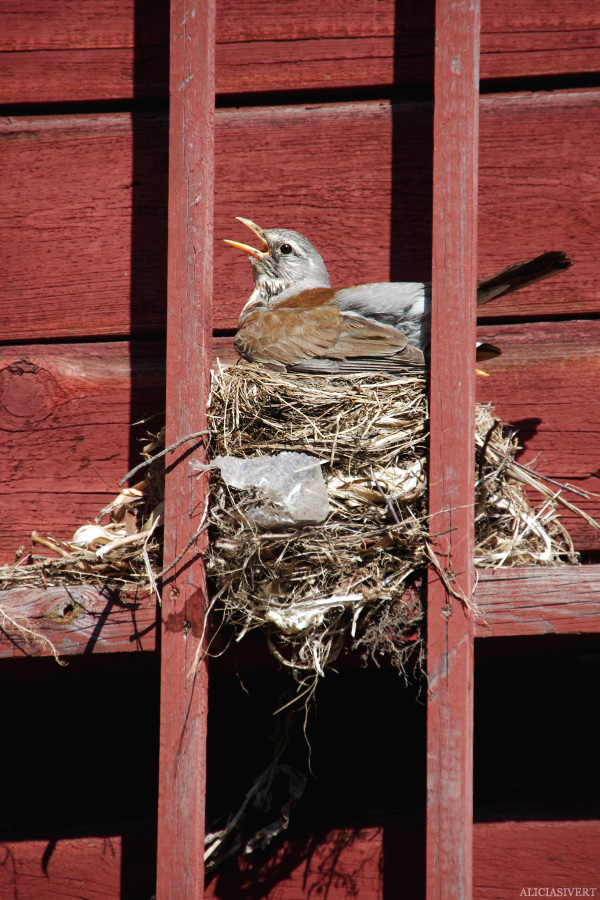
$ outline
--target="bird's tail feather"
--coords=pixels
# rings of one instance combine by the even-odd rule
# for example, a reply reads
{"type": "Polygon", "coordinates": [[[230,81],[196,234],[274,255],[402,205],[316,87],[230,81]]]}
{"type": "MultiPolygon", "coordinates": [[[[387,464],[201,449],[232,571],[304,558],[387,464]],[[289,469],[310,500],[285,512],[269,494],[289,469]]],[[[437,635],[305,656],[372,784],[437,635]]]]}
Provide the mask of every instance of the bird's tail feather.
{"type": "Polygon", "coordinates": [[[522,288],[555,275],[569,268],[572,264],[571,260],[564,251],[549,251],[532,259],[511,265],[495,275],[485,278],[478,282],[477,295],[477,305],[481,306],[495,298],[522,288]]]}

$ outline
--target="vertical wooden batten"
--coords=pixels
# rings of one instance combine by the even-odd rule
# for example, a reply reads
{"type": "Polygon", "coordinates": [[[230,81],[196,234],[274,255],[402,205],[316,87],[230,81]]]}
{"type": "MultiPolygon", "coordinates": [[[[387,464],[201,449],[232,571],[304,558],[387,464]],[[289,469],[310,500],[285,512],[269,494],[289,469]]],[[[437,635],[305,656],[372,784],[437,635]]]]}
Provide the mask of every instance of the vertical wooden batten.
{"type": "MultiPolygon", "coordinates": [[[[171,0],[170,125],[167,374],[167,444],[204,427],[211,352],[211,331],[213,180],[215,0],[171,0]]],[[[207,672],[203,662],[197,665],[207,604],[204,571],[195,546],[191,548],[165,580],[162,604],[161,699],[157,900],[201,898],[204,877],[205,759],[207,698],[207,672]]],[[[164,560],[166,565],[180,553],[202,520],[206,500],[199,482],[190,476],[188,447],[182,448],[167,459],[164,560]]]]}
{"type": "MultiPolygon", "coordinates": [[[[474,459],[476,283],[479,11],[479,0],[438,0],[436,8],[431,382],[430,493],[431,534],[435,536],[434,549],[456,593],[471,600],[474,584],[474,459]]],[[[428,679],[427,900],[469,900],[472,894],[473,618],[465,604],[451,594],[434,573],[428,583],[428,679]]]]}

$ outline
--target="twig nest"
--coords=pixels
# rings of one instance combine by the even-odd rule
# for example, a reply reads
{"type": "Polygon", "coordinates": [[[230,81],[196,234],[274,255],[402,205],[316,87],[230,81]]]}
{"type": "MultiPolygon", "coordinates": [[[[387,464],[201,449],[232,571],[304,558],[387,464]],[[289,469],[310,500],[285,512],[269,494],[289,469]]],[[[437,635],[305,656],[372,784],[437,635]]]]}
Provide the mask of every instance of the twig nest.
{"type": "MultiPolygon", "coordinates": [[[[420,653],[422,610],[419,592],[406,590],[424,572],[430,560],[426,499],[428,432],[428,400],[426,376],[420,374],[327,376],[274,373],[258,365],[239,365],[214,374],[208,414],[211,430],[210,454],[248,459],[292,451],[310,454],[320,463],[332,511],[323,523],[276,530],[259,526],[253,513],[261,494],[231,488],[218,476],[212,478],[210,511],[211,537],[206,566],[213,583],[215,600],[241,636],[251,629],[262,629],[274,655],[306,685],[336,657],[348,636],[353,636],[377,656],[388,653],[402,671],[411,652],[420,653]]],[[[540,511],[532,510],[523,486],[523,476],[514,462],[517,442],[505,433],[490,407],[477,407],[476,495],[475,499],[477,566],[559,564],[574,560],[573,546],[565,529],[556,521],[556,499],[548,499],[540,511]]],[[[554,495],[531,475],[526,477],[548,498],[554,495]]]]}

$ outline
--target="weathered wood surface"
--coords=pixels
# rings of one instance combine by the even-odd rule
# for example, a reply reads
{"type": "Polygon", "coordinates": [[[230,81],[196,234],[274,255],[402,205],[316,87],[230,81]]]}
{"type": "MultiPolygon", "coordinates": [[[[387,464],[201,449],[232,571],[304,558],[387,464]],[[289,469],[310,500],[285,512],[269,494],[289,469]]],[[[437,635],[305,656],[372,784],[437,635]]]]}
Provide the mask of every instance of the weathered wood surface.
{"type": "Polygon", "coordinates": [[[164,348],[158,343],[98,343],[66,345],[32,345],[0,348],[0,429],[3,451],[0,457],[0,560],[13,564],[17,548],[31,549],[31,531],[69,539],[78,527],[92,520],[118,492],[118,480],[140,460],[141,439],[150,431],[158,431],[164,422],[165,399],[164,348]],[[145,416],[158,415],[145,425],[131,426],[145,416]]]}
{"type": "Polygon", "coordinates": [[[475,637],[491,637],[546,634],[600,633],[600,565],[549,569],[535,568],[500,570],[480,572],[474,600],[481,611],[475,621],[475,637]]]}
{"type": "Polygon", "coordinates": [[[0,895],[4,899],[26,897],[31,900],[79,900],[83,897],[99,900],[119,900],[121,893],[122,840],[119,834],[108,837],[62,838],[57,840],[54,836],[45,840],[11,841],[0,842],[0,895]]]}
{"type": "MultiPolygon", "coordinates": [[[[490,377],[477,380],[479,402],[492,402],[499,417],[518,429],[519,439],[524,449],[517,457],[519,462],[530,465],[539,472],[581,490],[596,493],[588,499],[565,492],[567,499],[600,521],[600,470],[598,452],[600,437],[600,321],[585,320],[559,323],[539,323],[530,325],[480,326],[478,337],[496,343],[502,350],[502,356],[484,365],[490,377]]],[[[566,510],[560,516],[582,547],[596,548],[600,547],[600,535],[566,510]]]]}
{"type": "Polygon", "coordinates": [[[166,262],[167,120],[161,116],[109,114],[100,116],[82,116],[4,119],[0,126],[3,162],[2,177],[5,200],[0,233],[5,249],[6,277],[4,281],[0,333],[5,340],[112,334],[157,330],[165,326],[166,262]]]}
{"type": "Polygon", "coordinates": [[[588,897],[597,896],[600,877],[600,857],[598,853],[600,838],[600,821],[588,821],[524,822],[514,821],[474,824],[474,900],[504,900],[508,898],[524,896],[521,892],[527,887],[570,888],[589,888],[588,897]]]}
{"type": "Polygon", "coordinates": [[[433,198],[431,347],[430,360],[428,509],[432,548],[446,576],[446,582],[429,570],[427,582],[427,634],[426,638],[427,710],[426,899],[462,900],[472,896],[473,722],[474,628],[472,611],[456,595],[471,596],[474,588],[474,490],[476,290],[477,268],[477,196],[479,99],[478,88],[480,1],[457,5],[451,0],[437,0],[436,9],[433,198]]]}
{"type": "MultiPolygon", "coordinates": [[[[154,650],[156,641],[156,601],[148,590],[130,591],[118,600],[88,584],[42,589],[20,588],[0,591],[0,657],[49,656],[54,652],[50,644],[17,628],[21,624],[49,640],[61,656],[95,653],[154,650]]],[[[592,633],[600,632],[600,565],[552,569],[540,568],[485,570],[478,573],[475,601],[479,611],[475,621],[475,637],[592,633]]]]}
{"type": "MultiPolygon", "coordinates": [[[[161,612],[161,685],[157,873],[156,900],[202,898],[204,883],[205,791],[206,779],[206,728],[208,697],[208,674],[204,635],[209,603],[202,552],[206,545],[206,534],[193,541],[194,533],[205,524],[208,479],[193,479],[190,474],[188,445],[176,450],[165,473],[164,565],[171,568],[164,579],[161,612]]],[[[212,270],[214,170],[214,78],[215,0],[173,0],[171,6],[168,292],[166,445],[206,427],[206,402],[209,395],[212,330],[212,270]]]]}
{"type": "MultiPolygon", "coordinates": [[[[433,2],[397,3],[392,0],[350,0],[344,3],[323,3],[318,0],[294,0],[276,9],[259,1],[222,0],[217,11],[216,81],[219,94],[299,89],[346,88],[432,80],[433,68],[433,2]]],[[[0,5],[0,102],[20,103],[168,95],[168,0],[152,0],[136,16],[134,1],[95,0],[86,4],[4,0],[0,5]]],[[[482,3],[481,74],[483,78],[515,77],[597,72],[600,67],[600,14],[596,0],[486,0],[482,3]]]]}
{"type": "MultiPolygon", "coordinates": [[[[245,895],[252,896],[254,887],[260,882],[261,897],[288,900],[312,897],[326,883],[328,900],[347,900],[358,895],[365,900],[387,900],[395,895],[406,900],[420,900],[423,895],[423,836],[421,826],[394,824],[383,828],[339,829],[325,833],[307,833],[286,842],[278,857],[254,876],[249,869],[239,876],[225,871],[209,884],[205,897],[233,900],[245,895]]],[[[474,900],[504,900],[508,897],[519,897],[522,887],[596,887],[600,873],[597,848],[600,837],[600,822],[594,820],[553,822],[539,821],[476,822],[474,826],[474,900]]],[[[118,900],[123,896],[121,878],[123,864],[127,865],[128,841],[117,834],[109,837],[64,838],[51,836],[44,840],[0,841],[0,893],[3,898],[25,897],[29,900],[79,900],[82,896],[102,900],[118,900]]],[[[128,880],[128,897],[143,900],[143,887],[149,882],[140,857],[134,880],[128,880]]]]}
{"type": "Polygon", "coordinates": [[[61,657],[77,654],[154,650],[156,646],[156,598],[147,590],[141,589],[121,596],[84,584],[74,584],[66,587],[20,588],[0,591],[0,658],[9,657],[51,655],[56,651],[61,657]]]}
{"type": "MultiPolygon", "coordinates": [[[[4,202],[0,230],[6,265],[0,325],[3,340],[136,334],[164,330],[166,278],[166,118],[158,116],[106,115],[5,119],[0,124],[4,202]]],[[[232,328],[251,289],[251,271],[245,256],[222,243],[224,237],[248,239],[250,233],[233,216],[245,215],[266,226],[289,225],[311,238],[327,261],[334,285],[381,280],[430,280],[432,119],[428,104],[369,103],[219,111],[216,118],[215,328],[232,328]]],[[[600,226],[599,90],[568,93],[484,97],[481,104],[479,275],[490,274],[505,265],[547,249],[566,249],[576,264],[566,274],[487,305],[485,316],[577,315],[600,312],[600,291],[597,278],[597,233],[600,226]]]]}

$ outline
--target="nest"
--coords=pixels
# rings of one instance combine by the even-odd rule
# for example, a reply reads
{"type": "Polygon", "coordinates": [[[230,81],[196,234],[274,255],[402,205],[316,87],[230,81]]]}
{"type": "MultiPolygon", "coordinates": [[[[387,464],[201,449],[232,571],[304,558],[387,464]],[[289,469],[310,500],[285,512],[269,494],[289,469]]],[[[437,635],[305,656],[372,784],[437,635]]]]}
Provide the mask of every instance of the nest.
{"type": "MultiPolygon", "coordinates": [[[[288,451],[309,453],[320,461],[333,512],[322,523],[277,531],[257,527],[249,513],[260,501],[251,493],[229,487],[219,475],[211,477],[210,540],[206,566],[213,585],[213,602],[221,607],[225,621],[233,625],[239,638],[253,629],[261,629],[273,654],[309,692],[350,636],[374,660],[387,655],[403,673],[409,660],[420,659],[423,611],[419,580],[428,565],[438,566],[428,541],[426,495],[428,428],[428,396],[426,379],[422,374],[326,376],[278,374],[256,365],[243,365],[219,371],[214,377],[208,415],[211,428],[210,456],[251,457],[288,451]]],[[[476,425],[476,563],[477,567],[557,565],[577,562],[570,536],[557,517],[558,502],[575,509],[515,460],[518,444],[495,417],[491,407],[478,406],[476,425]],[[533,510],[523,485],[535,487],[544,498],[541,507],[533,510]]]]}

